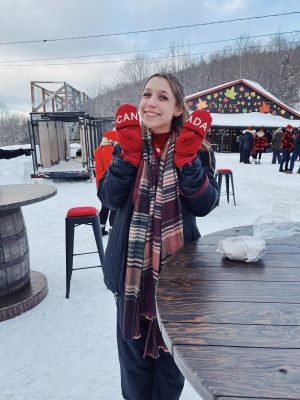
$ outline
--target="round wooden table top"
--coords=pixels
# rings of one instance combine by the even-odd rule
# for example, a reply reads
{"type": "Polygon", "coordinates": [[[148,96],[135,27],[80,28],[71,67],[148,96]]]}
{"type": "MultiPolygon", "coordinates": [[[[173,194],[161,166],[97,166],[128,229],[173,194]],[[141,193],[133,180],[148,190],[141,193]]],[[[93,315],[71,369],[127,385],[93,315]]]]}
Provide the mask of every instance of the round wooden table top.
{"type": "Polygon", "coordinates": [[[216,253],[217,244],[221,239],[231,236],[252,235],[252,226],[245,226],[213,233],[188,244],[168,261],[159,278],[156,299],[159,324],[165,341],[178,366],[187,379],[204,400],[291,399],[300,399],[300,233],[286,239],[274,240],[266,240],[267,252],[258,262],[250,263],[229,260],[216,253]]]}
{"type": "Polygon", "coordinates": [[[41,201],[45,200],[54,196],[57,192],[57,188],[53,185],[37,184],[14,184],[10,185],[0,185],[0,211],[5,210],[16,208],[26,205],[32,204],[41,201]]]}

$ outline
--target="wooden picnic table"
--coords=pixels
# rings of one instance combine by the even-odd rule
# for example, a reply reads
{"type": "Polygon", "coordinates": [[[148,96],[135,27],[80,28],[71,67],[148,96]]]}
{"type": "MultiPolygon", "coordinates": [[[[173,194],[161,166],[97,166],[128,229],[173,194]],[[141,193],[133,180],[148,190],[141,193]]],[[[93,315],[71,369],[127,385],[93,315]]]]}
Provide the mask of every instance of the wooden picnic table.
{"type": "Polygon", "coordinates": [[[267,252],[260,261],[253,263],[246,263],[223,258],[216,250],[219,240],[231,236],[252,235],[252,226],[243,226],[213,233],[188,244],[179,252],[169,259],[164,269],[160,274],[156,298],[159,324],[165,341],[178,366],[187,379],[204,400],[217,400],[300,399],[300,234],[295,235],[286,239],[267,241],[267,252]]]}

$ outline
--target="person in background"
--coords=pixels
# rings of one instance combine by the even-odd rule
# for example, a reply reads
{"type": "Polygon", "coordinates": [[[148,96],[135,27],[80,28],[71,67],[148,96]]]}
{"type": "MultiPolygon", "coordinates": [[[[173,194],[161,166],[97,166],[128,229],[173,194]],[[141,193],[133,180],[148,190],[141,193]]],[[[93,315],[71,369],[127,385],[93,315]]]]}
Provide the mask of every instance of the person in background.
{"type": "Polygon", "coordinates": [[[116,126],[119,136],[119,145],[114,149],[113,160],[99,185],[98,196],[105,206],[118,211],[107,245],[103,267],[104,281],[109,289],[114,293],[117,305],[117,335],[118,351],[121,373],[122,398],[129,400],[179,400],[184,384],[184,378],[174,361],[164,341],[157,321],[155,299],[155,295],[158,276],[167,259],[178,251],[187,243],[200,237],[195,216],[204,216],[211,212],[218,203],[219,189],[214,177],[215,161],[214,154],[210,146],[204,139],[212,120],[209,112],[202,110],[194,111],[190,116],[186,107],[184,90],[182,85],[174,75],[169,73],[156,73],[147,80],[143,89],[138,112],[134,106],[127,104],[120,106],[116,113],[116,126]]]}
{"type": "MultiPolygon", "coordinates": [[[[297,130],[297,131],[294,138],[294,145],[293,152],[291,156],[289,169],[286,171],[285,172],[289,174],[292,174],[293,172],[295,162],[300,155],[300,126],[297,130]]],[[[299,169],[300,171],[300,168],[299,169]]],[[[299,171],[298,172],[299,174],[299,171]]]]}
{"type": "Polygon", "coordinates": [[[283,135],[282,128],[278,128],[274,133],[271,143],[271,147],[273,155],[272,160],[272,164],[276,164],[276,160],[280,164],[282,158],[281,155],[281,150],[283,135]]]}
{"type": "Polygon", "coordinates": [[[251,152],[253,144],[254,139],[253,135],[253,131],[251,128],[247,128],[244,132],[244,163],[247,164],[251,164],[250,159],[251,152]]]}
{"type": "Polygon", "coordinates": [[[18,148],[20,149],[10,150],[0,149],[0,159],[9,159],[17,157],[24,155],[26,156],[30,156],[33,150],[32,148],[28,149],[18,148]]]}
{"type": "Polygon", "coordinates": [[[265,133],[263,129],[261,128],[257,133],[254,139],[253,144],[253,150],[254,156],[253,156],[255,160],[255,164],[261,164],[261,157],[266,148],[269,144],[265,135],[265,133]]]}
{"type": "Polygon", "coordinates": [[[265,136],[267,141],[267,145],[264,150],[265,150],[266,153],[268,151],[270,147],[269,147],[271,143],[273,136],[270,130],[266,129],[265,132],[265,136]]]}
{"type": "MultiPolygon", "coordinates": [[[[96,148],[94,156],[95,164],[95,172],[96,186],[98,191],[99,181],[103,178],[112,159],[112,153],[114,148],[118,142],[118,135],[116,130],[111,130],[104,133],[100,145],[96,148]]],[[[106,231],[106,225],[108,218],[110,227],[109,230],[112,228],[116,213],[116,210],[110,210],[101,203],[101,208],[99,214],[102,236],[108,235],[108,231],[106,231]]]]}
{"type": "Polygon", "coordinates": [[[282,159],[280,165],[279,172],[284,172],[288,170],[288,165],[290,158],[291,153],[293,149],[294,145],[292,131],[293,133],[293,128],[291,125],[287,125],[283,136],[282,145],[282,159]],[[284,168],[283,170],[283,166],[284,164],[284,168]]]}
{"type": "Polygon", "coordinates": [[[239,138],[239,147],[240,159],[240,163],[244,162],[244,154],[245,150],[244,148],[245,138],[244,134],[245,136],[245,130],[243,130],[240,135],[239,138]]]}

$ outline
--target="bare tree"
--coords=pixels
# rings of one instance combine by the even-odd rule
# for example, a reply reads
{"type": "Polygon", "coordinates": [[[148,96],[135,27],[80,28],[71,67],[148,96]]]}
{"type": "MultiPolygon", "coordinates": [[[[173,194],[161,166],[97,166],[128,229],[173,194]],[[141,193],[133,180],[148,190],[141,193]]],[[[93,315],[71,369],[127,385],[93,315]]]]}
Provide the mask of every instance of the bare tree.
{"type": "Polygon", "coordinates": [[[118,78],[118,84],[105,90],[101,95],[101,115],[114,115],[116,103],[129,102],[138,105],[140,94],[145,80],[151,73],[160,71],[173,72],[184,84],[187,96],[202,90],[241,78],[245,78],[257,82],[283,101],[290,102],[294,94],[300,91],[300,69],[295,67],[300,65],[300,49],[298,37],[294,35],[286,38],[279,34],[273,37],[263,45],[259,42],[255,41],[243,34],[235,43],[225,46],[220,52],[216,52],[206,57],[197,58],[191,53],[188,45],[181,45],[171,44],[169,52],[160,61],[148,59],[144,56],[137,57],[131,62],[124,65],[118,78]],[[290,98],[284,97],[288,92],[291,94],[290,98]],[[283,61],[288,55],[289,61],[283,61]]]}
{"type": "Polygon", "coordinates": [[[151,68],[151,64],[148,60],[146,54],[140,53],[134,57],[132,61],[127,62],[121,67],[118,79],[119,83],[134,83],[139,81],[143,81],[150,73],[151,68]]]}
{"type": "Polygon", "coordinates": [[[1,146],[17,144],[24,144],[29,142],[28,130],[27,123],[27,119],[24,115],[18,114],[10,114],[8,107],[4,104],[0,102],[0,144],[1,146]]]}

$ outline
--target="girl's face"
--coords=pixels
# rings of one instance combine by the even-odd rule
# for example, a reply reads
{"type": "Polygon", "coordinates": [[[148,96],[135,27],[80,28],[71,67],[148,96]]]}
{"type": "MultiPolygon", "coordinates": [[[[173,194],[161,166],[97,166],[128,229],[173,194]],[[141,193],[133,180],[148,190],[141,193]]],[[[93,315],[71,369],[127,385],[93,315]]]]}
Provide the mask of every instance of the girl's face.
{"type": "Polygon", "coordinates": [[[175,97],[168,81],[162,77],[152,77],[147,83],[144,89],[139,108],[141,117],[144,125],[155,133],[165,133],[171,130],[172,119],[182,114],[182,108],[176,105],[175,97]]]}

